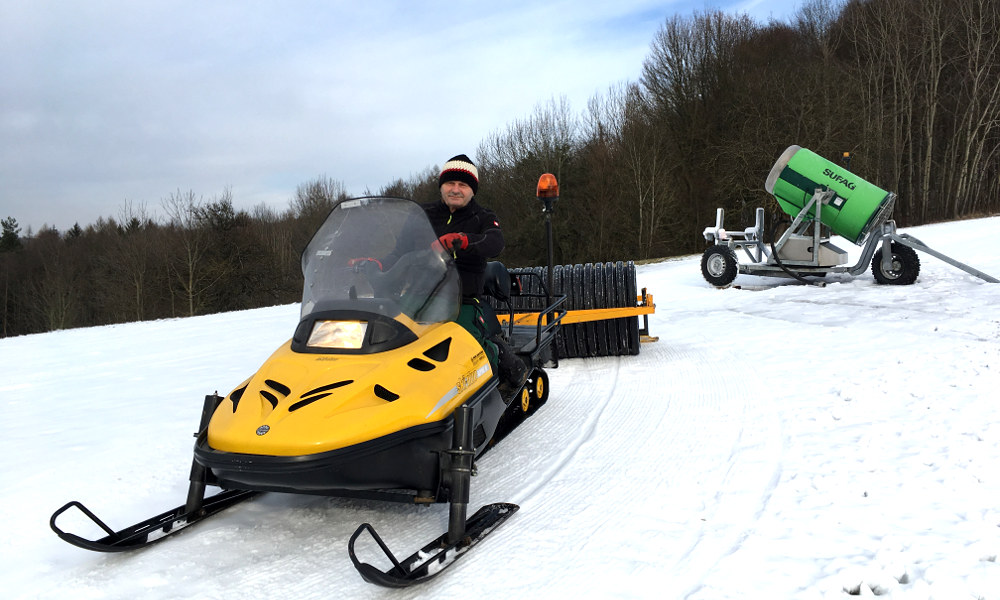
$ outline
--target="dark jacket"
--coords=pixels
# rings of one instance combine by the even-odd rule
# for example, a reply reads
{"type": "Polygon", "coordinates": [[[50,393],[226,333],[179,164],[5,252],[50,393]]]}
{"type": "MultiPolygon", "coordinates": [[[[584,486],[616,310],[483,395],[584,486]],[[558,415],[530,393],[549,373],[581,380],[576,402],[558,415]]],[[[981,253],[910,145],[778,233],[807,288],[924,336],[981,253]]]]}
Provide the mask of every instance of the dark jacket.
{"type": "Polygon", "coordinates": [[[455,250],[453,255],[461,279],[462,295],[467,298],[481,296],[483,292],[485,266],[488,259],[497,257],[504,248],[504,239],[498,220],[493,212],[477,203],[474,197],[468,204],[452,213],[442,201],[423,206],[436,235],[440,236],[449,233],[464,233],[468,238],[469,244],[465,250],[455,250]]]}

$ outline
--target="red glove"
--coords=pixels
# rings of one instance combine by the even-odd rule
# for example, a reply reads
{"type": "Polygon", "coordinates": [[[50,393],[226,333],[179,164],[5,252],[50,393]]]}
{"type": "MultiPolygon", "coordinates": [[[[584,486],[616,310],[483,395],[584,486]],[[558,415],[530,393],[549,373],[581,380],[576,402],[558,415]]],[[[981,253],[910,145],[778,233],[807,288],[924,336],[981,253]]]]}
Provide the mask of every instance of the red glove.
{"type": "Polygon", "coordinates": [[[445,249],[454,250],[460,249],[464,250],[468,248],[468,243],[469,243],[467,235],[463,233],[448,233],[439,237],[438,241],[445,249]]]}
{"type": "Polygon", "coordinates": [[[367,262],[371,262],[375,263],[378,267],[381,272],[383,269],[382,263],[378,260],[374,258],[370,257],[361,257],[359,258],[353,258],[348,261],[348,266],[354,267],[360,264],[367,262]]]}

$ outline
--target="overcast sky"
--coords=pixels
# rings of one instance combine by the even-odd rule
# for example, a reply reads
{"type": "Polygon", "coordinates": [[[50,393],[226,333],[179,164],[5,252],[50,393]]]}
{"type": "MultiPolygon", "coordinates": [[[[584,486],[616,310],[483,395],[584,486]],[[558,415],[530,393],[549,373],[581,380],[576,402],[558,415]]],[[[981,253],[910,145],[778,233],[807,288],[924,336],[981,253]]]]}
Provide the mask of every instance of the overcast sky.
{"type": "Polygon", "coordinates": [[[343,182],[351,194],[361,194],[440,165],[458,152],[474,156],[478,143],[552,99],[566,96],[574,113],[584,110],[588,99],[619,82],[637,80],[654,34],[669,16],[714,8],[750,15],[762,22],[791,18],[802,0],[587,0],[466,2],[357,0],[212,1],[162,0],[0,0],[0,218],[14,216],[24,232],[47,225],[64,231],[77,222],[84,227],[102,217],[118,217],[127,203],[155,218],[163,216],[161,201],[180,190],[211,200],[230,187],[238,209],[265,203],[284,211],[299,185],[325,176],[343,182]]]}

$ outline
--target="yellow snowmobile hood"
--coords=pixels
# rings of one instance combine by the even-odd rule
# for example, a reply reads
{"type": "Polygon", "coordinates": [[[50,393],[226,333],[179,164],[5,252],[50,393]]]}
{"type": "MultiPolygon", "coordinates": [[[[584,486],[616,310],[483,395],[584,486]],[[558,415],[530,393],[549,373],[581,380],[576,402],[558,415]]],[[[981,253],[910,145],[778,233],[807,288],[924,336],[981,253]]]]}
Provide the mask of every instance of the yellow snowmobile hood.
{"type": "Polygon", "coordinates": [[[491,379],[492,371],[483,349],[470,334],[454,322],[442,322],[426,328],[417,340],[399,348],[372,354],[313,354],[294,352],[291,341],[279,348],[249,380],[230,393],[215,412],[208,428],[208,443],[213,449],[235,453],[286,456],[313,454],[342,448],[413,427],[442,420],[491,379]]]}

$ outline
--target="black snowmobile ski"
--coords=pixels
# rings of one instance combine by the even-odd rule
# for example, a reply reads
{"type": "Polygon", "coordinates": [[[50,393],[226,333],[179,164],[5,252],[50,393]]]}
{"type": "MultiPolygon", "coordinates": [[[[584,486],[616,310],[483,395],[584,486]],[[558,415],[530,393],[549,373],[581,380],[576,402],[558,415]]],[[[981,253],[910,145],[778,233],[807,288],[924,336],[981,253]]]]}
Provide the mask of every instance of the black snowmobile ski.
{"type": "Polygon", "coordinates": [[[362,524],[350,538],[348,546],[349,555],[355,567],[365,581],[385,587],[394,588],[404,588],[429,580],[456,562],[518,509],[518,505],[506,503],[496,503],[483,506],[465,523],[465,535],[457,541],[448,542],[449,533],[445,533],[403,561],[398,561],[371,525],[367,523],[362,524]],[[364,531],[368,531],[382,550],[393,564],[391,569],[383,571],[368,563],[362,562],[357,558],[354,547],[357,539],[364,531]]]}
{"type": "Polygon", "coordinates": [[[446,532],[403,561],[398,561],[372,526],[366,522],[357,528],[348,543],[348,552],[353,564],[365,581],[385,587],[396,588],[407,587],[430,579],[451,565],[519,509],[518,505],[507,503],[496,503],[483,506],[467,520],[466,516],[470,493],[470,481],[474,466],[474,456],[472,406],[464,404],[454,411],[453,446],[445,453],[448,464],[446,473],[450,489],[449,512],[449,526],[446,532]],[[384,572],[369,563],[360,562],[355,552],[355,542],[364,531],[368,531],[394,566],[384,572]]]}
{"type": "Polygon", "coordinates": [[[256,492],[240,490],[228,490],[204,499],[200,509],[190,511],[183,505],[116,532],[107,525],[79,501],[71,501],[53,513],[49,525],[62,540],[81,548],[101,552],[120,552],[132,550],[147,546],[160,541],[227,508],[255,496],[256,492]],[[97,540],[90,540],[62,530],[56,524],[57,518],[69,509],[76,507],[109,535],[97,540]]]}
{"type": "MultiPolygon", "coordinates": [[[[178,532],[219,512],[254,496],[258,492],[242,490],[227,490],[206,498],[205,493],[207,485],[214,483],[207,469],[196,461],[192,461],[188,494],[185,504],[116,532],[79,501],[71,501],[53,513],[50,519],[50,527],[63,540],[78,547],[99,552],[119,552],[133,550],[150,545],[178,532]],[[56,521],[63,513],[75,507],[109,535],[97,540],[90,540],[75,534],[66,532],[57,526],[56,521]]],[[[224,398],[215,394],[205,396],[198,432],[205,432],[212,414],[224,398]]]]}

